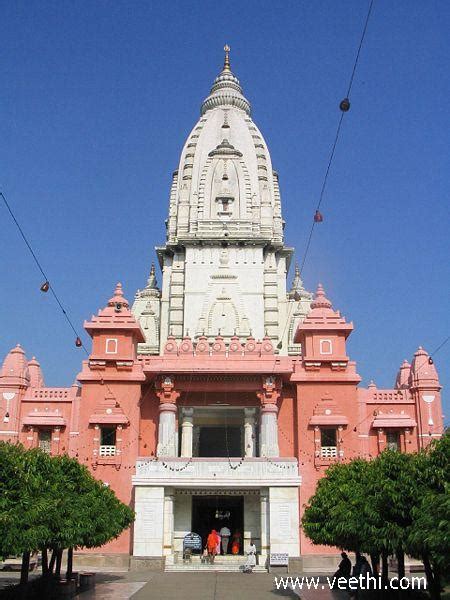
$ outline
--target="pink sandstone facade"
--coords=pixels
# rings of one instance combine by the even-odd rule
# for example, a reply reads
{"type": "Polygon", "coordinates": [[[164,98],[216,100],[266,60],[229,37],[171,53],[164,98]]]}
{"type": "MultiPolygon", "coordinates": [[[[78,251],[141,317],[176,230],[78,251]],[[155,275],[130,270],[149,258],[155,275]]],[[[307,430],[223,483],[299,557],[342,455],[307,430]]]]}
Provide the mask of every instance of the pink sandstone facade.
{"type": "Polygon", "coordinates": [[[175,565],[186,534],[193,530],[203,535],[228,510],[228,524],[243,532],[243,548],[254,538],[263,565],[271,553],[288,553],[292,564],[311,555],[336,554],[334,549],[312,546],[300,528],[302,510],[329,465],[359,456],[372,458],[389,446],[403,452],[415,452],[442,435],[441,388],[435,366],[425,350],[419,347],[410,363],[403,361],[392,389],[361,388],[355,362],[347,356],[346,341],[354,327],[332,306],[320,284],[314,297],[304,290],[297,271],[290,293],[284,288],[291,250],[283,245],[276,172],[268,184],[267,169],[270,165],[265,143],[249,118],[249,107],[236,78],[231,72],[227,55],[224,67],[202,107],[202,117],[187,142],[179,165],[188,179],[179,180],[177,171],[172,186],[166,246],[156,249],[163,276],[162,291],[157,288],[153,267],[147,287],[138,293],[132,310],[119,283],[107,305],[83,325],[93,341],[90,355],[83,363],[75,385],[67,388],[46,387],[39,363],[18,345],[7,354],[0,375],[0,440],[23,443],[26,448],[39,446],[52,454],[68,453],[87,466],[95,476],[113,488],[121,500],[135,508],[137,520],[132,528],[98,552],[153,568],[175,565]],[[210,209],[198,209],[202,189],[191,203],[196,160],[208,179],[204,166],[215,162],[220,177],[210,180],[210,209]],[[246,307],[245,279],[261,294],[246,307]],[[248,211],[240,212],[248,193],[245,187],[258,186],[248,211]],[[248,141],[260,146],[253,161],[242,129],[245,125],[248,141]],[[239,187],[239,174],[250,173],[244,188],[239,187]],[[200,142],[209,152],[197,157],[200,142]],[[202,280],[209,282],[201,292],[202,280]]]}

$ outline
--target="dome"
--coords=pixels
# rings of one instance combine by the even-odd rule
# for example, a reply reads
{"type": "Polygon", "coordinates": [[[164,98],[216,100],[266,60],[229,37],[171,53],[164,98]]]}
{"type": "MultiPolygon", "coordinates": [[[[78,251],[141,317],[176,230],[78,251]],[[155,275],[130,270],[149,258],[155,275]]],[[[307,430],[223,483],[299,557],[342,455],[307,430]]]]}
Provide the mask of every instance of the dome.
{"type": "Polygon", "coordinates": [[[30,379],[30,387],[35,388],[39,388],[44,387],[44,380],[42,370],[40,364],[34,356],[28,363],[28,368],[30,379]]]}
{"type": "Polygon", "coordinates": [[[4,361],[0,374],[0,379],[2,383],[7,383],[10,385],[28,386],[30,382],[30,377],[27,360],[24,351],[18,343],[17,346],[8,353],[4,361]]]}
{"type": "Polygon", "coordinates": [[[225,58],[223,70],[216,78],[211,89],[210,94],[203,102],[201,108],[201,115],[204,115],[207,111],[217,107],[226,106],[234,106],[242,110],[248,115],[250,115],[250,104],[243,94],[238,78],[232,73],[230,65],[229,54],[230,49],[227,45],[224,47],[225,53],[225,58]]]}

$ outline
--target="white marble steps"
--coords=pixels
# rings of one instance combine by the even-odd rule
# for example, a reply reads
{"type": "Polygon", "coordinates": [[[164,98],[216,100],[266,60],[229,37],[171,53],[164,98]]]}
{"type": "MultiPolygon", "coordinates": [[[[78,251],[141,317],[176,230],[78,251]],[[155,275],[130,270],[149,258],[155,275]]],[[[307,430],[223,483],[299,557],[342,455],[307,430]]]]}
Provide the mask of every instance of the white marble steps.
{"type": "MultiPolygon", "coordinates": [[[[181,559],[174,563],[173,557],[167,557],[165,568],[165,572],[238,572],[242,571],[243,566],[246,561],[246,557],[242,556],[217,556],[213,564],[206,563],[202,563],[199,556],[193,556],[190,562],[181,559]]],[[[254,573],[267,573],[267,569],[263,566],[257,565],[253,570],[254,573]]]]}

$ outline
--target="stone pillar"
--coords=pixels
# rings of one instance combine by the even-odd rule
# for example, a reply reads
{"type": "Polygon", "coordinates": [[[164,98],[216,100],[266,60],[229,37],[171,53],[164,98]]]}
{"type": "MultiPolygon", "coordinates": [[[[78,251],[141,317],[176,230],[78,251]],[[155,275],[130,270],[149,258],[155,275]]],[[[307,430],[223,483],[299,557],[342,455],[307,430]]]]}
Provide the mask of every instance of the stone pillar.
{"type": "Polygon", "coordinates": [[[158,443],[157,446],[157,456],[175,457],[178,453],[177,445],[176,424],[176,414],[177,410],[176,405],[167,403],[168,404],[160,404],[159,409],[158,443]]]}
{"type": "Polygon", "coordinates": [[[261,549],[260,564],[265,565],[267,561],[270,550],[270,523],[269,500],[268,490],[261,489],[260,494],[260,508],[261,524],[260,528],[261,532],[260,536],[261,538],[261,549]]]}
{"type": "Polygon", "coordinates": [[[164,495],[164,514],[163,518],[164,522],[163,529],[163,555],[171,555],[173,551],[173,542],[174,520],[174,494],[172,488],[166,488],[164,495]]]}
{"type": "Polygon", "coordinates": [[[245,408],[244,411],[245,415],[244,424],[244,452],[246,457],[255,457],[255,417],[256,409],[252,408],[245,408]]]}
{"type": "Polygon", "coordinates": [[[273,375],[263,376],[262,383],[262,389],[257,395],[261,403],[261,416],[260,439],[260,456],[279,457],[278,436],[278,430],[277,415],[278,411],[277,404],[279,398],[281,394],[279,390],[281,385],[273,375]]]}
{"type": "Polygon", "coordinates": [[[278,409],[276,405],[270,404],[264,404],[261,410],[260,450],[261,456],[275,457],[279,457],[278,434],[278,426],[277,417],[278,409]]]}
{"type": "Polygon", "coordinates": [[[51,441],[51,454],[56,455],[60,454],[59,453],[60,445],[60,435],[61,429],[60,427],[56,427],[52,430],[51,441]]]}
{"type": "Polygon", "coordinates": [[[181,435],[181,457],[192,457],[193,451],[193,416],[194,408],[182,408],[181,435]]]}
{"type": "Polygon", "coordinates": [[[243,496],[244,502],[244,536],[243,534],[244,542],[244,554],[248,551],[250,540],[253,540],[256,546],[259,555],[261,551],[261,527],[260,504],[260,500],[259,493],[248,493],[243,496]]]}
{"type": "Polygon", "coordinates": [[[176,419],[177,407],[176,402],[180,394],[174,390],[174,383],[173,378],[169,376],[165,376],[160,383],[160,386],[156,393],[160,400],[159,411],[158,439],[157,450],[157,456],[163,456],[174,457],[178,455],[178,439],[176,423],[176,419]]]}
{"type": "Polygon", "coordinates": [[[382,428],[378,428],[377,430],[377,434],[378,450],[380,454],[385,448],[385,442],[384,435],[383,437],[384,432],[382,428]]]}

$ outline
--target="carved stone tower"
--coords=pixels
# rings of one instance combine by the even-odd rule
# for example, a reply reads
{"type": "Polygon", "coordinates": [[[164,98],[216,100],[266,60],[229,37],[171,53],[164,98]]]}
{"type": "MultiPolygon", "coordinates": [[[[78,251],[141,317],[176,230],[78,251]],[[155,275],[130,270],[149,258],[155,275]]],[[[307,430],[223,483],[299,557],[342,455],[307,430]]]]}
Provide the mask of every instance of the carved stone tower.
{"type": "Polygon", "coordinates": [[[251,117],[250,104],[243,94],[239,81],[231,70],[227,45],[223,69],[215,80],[209,95],[202,104],[200,118],[188,138],[182,151],[178,170],[173,173],[165,245],[157,248],[159,263],[163,274],[161,295],[154,282],[137,295],[132,310],[146,333],[146,344],[140,346],[139,352],[151,354],[161,352],[169,334],[179,340],[187,334],[194,338],[204,335],[211,339],[219,333],[228,341],[234,334],[244,339],[251,334],[259,340],[268,335],[283,354],[298,354],[301,348],[292,341],[295,330],[308,311],[311,297],[303,288],[297,272],[291,291],[287,295],[286,278],[293,251],[284,245],[283,226],[278,176],[273,169],[267,144],[251,117]]]}

